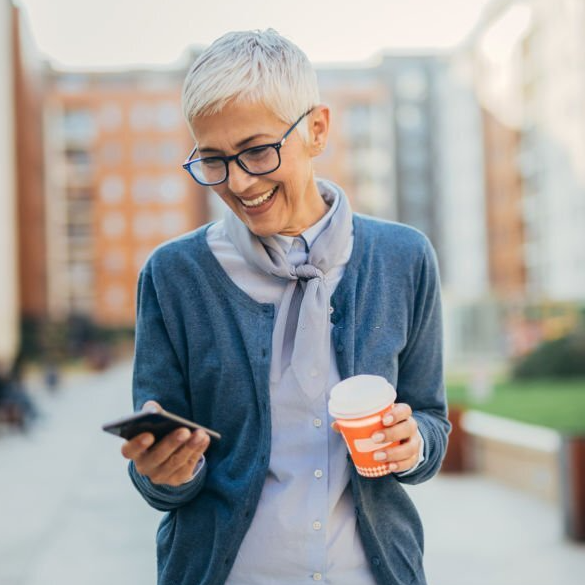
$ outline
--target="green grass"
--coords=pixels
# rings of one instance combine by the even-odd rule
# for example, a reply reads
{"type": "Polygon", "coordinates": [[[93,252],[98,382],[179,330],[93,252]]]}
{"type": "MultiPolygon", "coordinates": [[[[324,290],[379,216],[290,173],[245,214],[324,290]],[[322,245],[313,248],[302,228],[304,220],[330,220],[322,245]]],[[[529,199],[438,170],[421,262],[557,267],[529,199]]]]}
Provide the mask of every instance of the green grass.
{"type": "Polygon", "coordinates": [[[546,427],[552,428],[566,434],[585,434],[585,378],[576,380],[541,380],[533,382],[506,382],[496,383],[492,394],[484,403],[475,400],[464,384],[459,381],[448,384],[448,399],[451,406],[459,406],[546,427]]]}

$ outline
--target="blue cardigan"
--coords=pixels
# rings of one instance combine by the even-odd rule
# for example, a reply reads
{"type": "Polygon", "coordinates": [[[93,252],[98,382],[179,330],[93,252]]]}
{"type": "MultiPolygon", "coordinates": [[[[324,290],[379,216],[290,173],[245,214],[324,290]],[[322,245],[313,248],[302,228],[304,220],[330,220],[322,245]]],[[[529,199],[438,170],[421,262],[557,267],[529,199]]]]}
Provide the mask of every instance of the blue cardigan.
{"type": "MultiPolygon", "coordinates": [[[[221,432],[223,439],[212,442],[206,454],[206,463],[194,482],[176,487],[155,484],[137,472],[132,461],[128,467],[133,483],[151,506],[166,513],[157,533],[158,585],[223,585],[257,507],[269,464],[271,444],[269,374],[275,306],[254,301],[231,281],[206,244],[206,226],[160,246],[149,258],[139,277],[133,392],[137,410],[148,399],[158,400],[164,408],[221,432]]],[[[363,373],[383,375],[397,387],[398,401],[410,404],[425,442],[425,461],[414,473],[404,476],[391,475],[376,479],[360,477],[352,466],[351,484],[360,535],[375,579],[381,585],[426,585],[423,567],[423,530],[417,511],[400,483],[417,484],[436,475],[445,452],[450,427],[447,419],[442,367],[442,334],[439,279],[433,250],[426,236],[410,227],[354,214],[354,247],[344,275],[332,297],[332,338],[341,378],[363,373]]]]}

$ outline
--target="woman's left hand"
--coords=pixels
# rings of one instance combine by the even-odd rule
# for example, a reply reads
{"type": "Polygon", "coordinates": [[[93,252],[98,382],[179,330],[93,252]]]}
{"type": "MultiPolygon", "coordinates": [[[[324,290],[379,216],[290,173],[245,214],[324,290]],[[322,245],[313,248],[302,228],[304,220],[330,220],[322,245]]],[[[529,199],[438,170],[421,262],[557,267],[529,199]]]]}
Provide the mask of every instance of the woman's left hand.
{"type": "Polygon", "coordinates": [[[382,417],[385,429],[375,432],[371,437],[374,442],[382,444],[392,442],[396,444],[374,452],[374,460],[389,463],[391,471],[399,473],[409,470],[416,465],[418,461],[421,441],[417,423],[412,414],[412,410],[408,404],[398,403],[382,417]]]}

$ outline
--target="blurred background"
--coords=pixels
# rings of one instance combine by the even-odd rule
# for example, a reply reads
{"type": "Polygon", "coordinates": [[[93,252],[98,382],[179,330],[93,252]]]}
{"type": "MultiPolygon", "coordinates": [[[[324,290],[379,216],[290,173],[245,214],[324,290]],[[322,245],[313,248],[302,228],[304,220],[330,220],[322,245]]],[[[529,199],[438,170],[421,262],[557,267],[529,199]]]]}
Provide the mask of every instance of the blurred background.
{"type": "Polygon", "coordinates": [[[327,149],[316,163],[317,173],[342,185],[357,211],[413,225],[428,234],[438,253],[443,288],[447,378],[453,434],[442,474],[427,485],[410,488],[427,527],[427,569],[433,585],[574,584],[585,569],[585,33],[585,0],[430,0],[297,3],[225,2],[219,8],[188,2],[0,0],[0,445],[0,584],[11,585],[94,582],[155,583],[154,537],[159,516],[132,491],[115,438],[102,436],[98,426],[131,410],[131,366],[137,273],[151,250],[160,243],[222,216],[224,206],[211,191],[197,186],[180,166],[193,145],[179,107],[182,82],[189,66],[206,45],[228,30],[274,27],[302,47],[316,66],[323,101],[332,107],[332,127],[327,149]]]}

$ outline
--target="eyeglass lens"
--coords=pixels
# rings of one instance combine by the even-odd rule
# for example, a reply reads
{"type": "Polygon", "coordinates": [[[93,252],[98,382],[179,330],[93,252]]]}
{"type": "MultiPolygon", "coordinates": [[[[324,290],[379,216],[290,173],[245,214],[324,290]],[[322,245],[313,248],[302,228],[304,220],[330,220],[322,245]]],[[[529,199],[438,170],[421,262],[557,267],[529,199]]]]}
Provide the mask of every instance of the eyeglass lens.
{"type": "MultiPolygon", "coordinates": [[[[248,149],[238,155],[237,160],[239,164],[243,169],[251,174],[255,174],[260,175],[269,173],[277,169],[280,163],[278,150],[273,146],[260,146],[260,147],[248,149]]],[[[217,184],[222,182],[227,178],[228,170],[228,163],[223,158],[217,157],[206,157],[200,160],[190,163],[190,169],[199,181],[209,184],[217,184]]]]}

